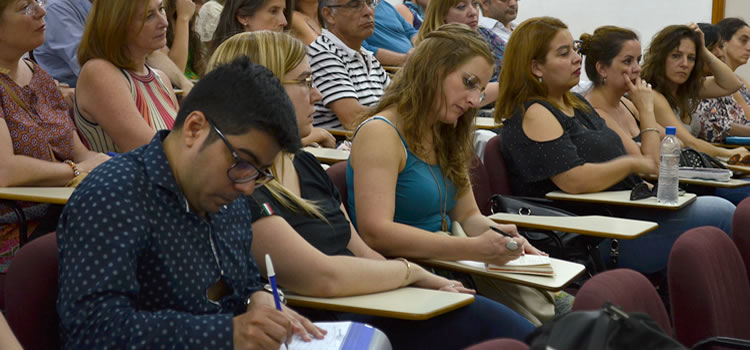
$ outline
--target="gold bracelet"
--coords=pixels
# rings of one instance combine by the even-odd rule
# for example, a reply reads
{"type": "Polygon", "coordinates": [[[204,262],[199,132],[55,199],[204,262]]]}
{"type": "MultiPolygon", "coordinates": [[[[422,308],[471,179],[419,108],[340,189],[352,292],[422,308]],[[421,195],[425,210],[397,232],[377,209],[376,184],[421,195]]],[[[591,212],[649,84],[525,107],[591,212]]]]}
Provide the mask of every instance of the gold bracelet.
{"type": "Polygon", "coordinates": [[[407,269],[407,273],[403,282],[400,287],[404,287],[409,284],[409,279],[411,272],[411,264],[407,259],[403,258],[398,258],[395,260],[397,260],[401,261],[405,263],[407,269]]]}
{"type": "Polygon", "coordinates": [[[64,163],[69,165],[71,168],[73,172],[74,178],[79,176],[81,174],[76,164],[71,160],[65,160],[64,163]]]}
{"type": "Polygon", "coordinates": [[[646,128],[642,130],[641,131],[640,133],[641,135],[647,132],[654,131],[652,132],[657,132],[658,134],[659,130],[660,129],[655,128],[651,127],[653,128],[646,128]]]}

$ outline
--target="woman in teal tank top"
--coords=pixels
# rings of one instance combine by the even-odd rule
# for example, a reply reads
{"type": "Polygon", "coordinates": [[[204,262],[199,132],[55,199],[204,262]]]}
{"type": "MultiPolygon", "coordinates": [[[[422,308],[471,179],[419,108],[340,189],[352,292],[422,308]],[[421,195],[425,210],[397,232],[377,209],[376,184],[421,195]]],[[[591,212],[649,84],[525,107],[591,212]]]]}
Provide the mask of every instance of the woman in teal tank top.
{"type": "Polygon", "coordinates": [[[473,153],[472,136],[476,111],[492,72],[494,61],[483,39],[464,25],[444,25],[429,35],[398,74],[382,99],[356,131],[347,168],[347,181],[351,216],[361,235],[370,246],[387,256],[457,260],[467,259],[502,264],[518,257],[524,249],[531,254],[538,252],[518,235],[514,225],[497,225],[480,213],[471,190],[468,169],[473,153]],[[469,237],[454,237],[432,234],[436,231],[450,231],[452,222],[459,222],[469,237]],[[512,251],[506,247],[512,239],[490,230],[491,225],[512,234],[519,249],[512,251]],[[417,85],[412,82],[435,82],[417,85]]]}
{"type": "MultiPolygon", "coordinates": [[[[515,226],[496,224],[480,213],[471,189],[468,167],[473,156],[472,136],[474,129],[474,118],[485,88],[493,72],[494,60],[486,43],[481,36],[464,25],[450,24],[428,34],[396,76],[379,103],[364,119],[355,133],[347,169],[347,179],[349,207],[352,221],[367,244],[385,256],[450,260],[472,260],[501,265],[519,257],[521,253],[542,254],[519,236],[515,226]],[[437,231],[448,232],[458,222],[467,235],[462,237],[433,233],[437,231]],[[493,227],[509,233],[514,237],[506,237],[490,229],[493,227]]],[[[510,303],[506,304],[535,323],[540,323],[510,303]]]]}

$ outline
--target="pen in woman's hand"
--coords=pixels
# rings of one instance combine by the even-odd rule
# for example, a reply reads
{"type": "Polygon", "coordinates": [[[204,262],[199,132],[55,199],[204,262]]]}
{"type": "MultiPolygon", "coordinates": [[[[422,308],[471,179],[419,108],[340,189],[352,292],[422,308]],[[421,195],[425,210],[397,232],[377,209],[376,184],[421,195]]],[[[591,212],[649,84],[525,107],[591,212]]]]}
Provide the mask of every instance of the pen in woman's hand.
{"type": "Polygon", "coordinates": [[[494,231],[500,234],[509,238],[511,239],[506,243],[506,248],[510,251],[514,251],[518,249],[519,248],[518,244],[514,239],[513,241],[513,236],[506,232],[496,227],[492,226],[488,227],[494,231]]]}

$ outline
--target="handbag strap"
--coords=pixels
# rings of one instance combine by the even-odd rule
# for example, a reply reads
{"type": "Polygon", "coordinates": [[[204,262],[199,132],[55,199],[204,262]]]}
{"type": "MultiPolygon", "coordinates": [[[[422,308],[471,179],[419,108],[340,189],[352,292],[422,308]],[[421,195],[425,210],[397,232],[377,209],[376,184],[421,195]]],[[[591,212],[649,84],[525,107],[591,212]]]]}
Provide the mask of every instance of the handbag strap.
{"type": "MultiPolygon", "coordinates": [[[[24,101],[20,98],[6,82],[0,79],[0,84],[3,88],[9,95],[12,101],[22,108],[25,111],[31,115],[34,114],[24,101]]],[[[57,160],[54,154],[54,151],[51,145],[48,142],[48,146],[51,158],[53,162],[57,160]]],[[[24,61],[31,71],[34,72],[34,68],[28,61],[24,61]]]]}
{"type": "Polygon", "coordinates": [[[5,91],[7,91],[11,99],[15,103],[18,105],[27,112],[27,113],[32,114],[31,110],[28,107],[19,97],[8,85],[5,81],[0,80],[0,85],[1,83],[5,91]]]}
{"type": "MultiPolygon", "coordinates": [[[[1,84],[5,91],[7,91],[11,99],[15,103],[18,105],[28,113],[33,114],[30,108],[26,104],[11,88],[4,80],[0,80],[0,84],[1,84]]],[[[34,67],[28,61],[24,60],[24,63],[29,67],[33,75],[34,67]]]]}

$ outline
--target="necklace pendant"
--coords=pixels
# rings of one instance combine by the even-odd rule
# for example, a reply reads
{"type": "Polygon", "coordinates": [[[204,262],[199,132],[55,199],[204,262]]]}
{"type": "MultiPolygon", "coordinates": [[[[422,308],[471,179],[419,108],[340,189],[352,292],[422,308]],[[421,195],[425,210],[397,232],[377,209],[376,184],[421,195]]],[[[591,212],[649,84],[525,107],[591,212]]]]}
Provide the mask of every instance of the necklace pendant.
{"type": "Polygon", "coordinates": [[[442,216],[441,223],[441,230],[444,232],[448,232],[448,225],[447,220],[445,216],[442,216]]]}

